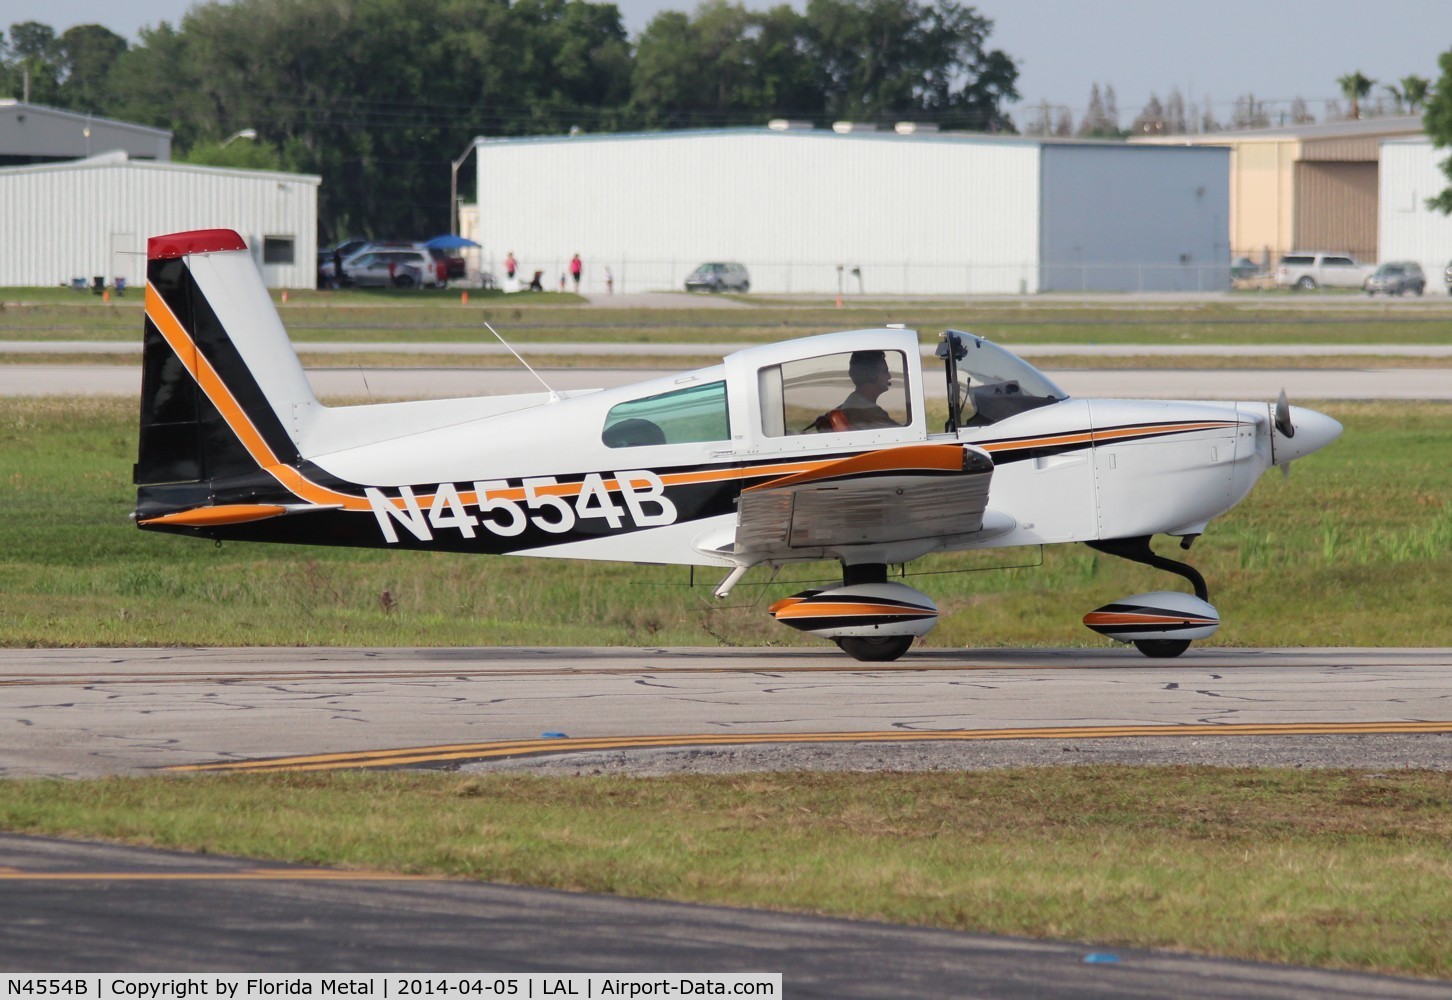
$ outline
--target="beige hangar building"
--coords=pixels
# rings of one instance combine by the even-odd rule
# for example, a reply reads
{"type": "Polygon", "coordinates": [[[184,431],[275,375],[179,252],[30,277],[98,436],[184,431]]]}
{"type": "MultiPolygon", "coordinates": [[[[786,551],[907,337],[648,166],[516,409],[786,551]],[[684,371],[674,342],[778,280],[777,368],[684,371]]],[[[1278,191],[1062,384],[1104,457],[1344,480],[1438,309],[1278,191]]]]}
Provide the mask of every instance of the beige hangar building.
{"type": "Polygon", "coordinates": [[[1135,137],[1128,140],[1135,145],[1224,147],[1230,149],[1230,239],[1232,256],[1273,264],[1284,254],[1296,251],[1346,252],[1369,264],[1382,258],[1379,233],[1380,145],[1383,140],[1422,135],[1423,127],[1420,115],[1404,115],[1288,127],[1174,136],[1135,137]]]}

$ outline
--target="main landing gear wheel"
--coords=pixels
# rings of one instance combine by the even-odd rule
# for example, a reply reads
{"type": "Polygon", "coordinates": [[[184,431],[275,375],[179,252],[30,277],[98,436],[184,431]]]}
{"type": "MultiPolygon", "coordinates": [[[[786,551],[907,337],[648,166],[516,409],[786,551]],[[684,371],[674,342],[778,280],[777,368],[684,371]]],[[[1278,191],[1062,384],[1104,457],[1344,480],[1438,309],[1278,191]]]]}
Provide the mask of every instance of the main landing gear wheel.
{"type": "Polygon", "coordinates": [[[1145,656],[1151,658],[1172,658],[1177,657],[1186,651],[1191,645],[1191,640],[1158,639],[1134,640],[1135,647],[1145,656]]]}
{"type": "Polygon", "coordinates": [[[908,650],[912,644],[914,635],[873,637],[855,636],[838,637],[834,639],[839,648],[857,660],[867,662],[887,662],[896,660],[908,650]]]}

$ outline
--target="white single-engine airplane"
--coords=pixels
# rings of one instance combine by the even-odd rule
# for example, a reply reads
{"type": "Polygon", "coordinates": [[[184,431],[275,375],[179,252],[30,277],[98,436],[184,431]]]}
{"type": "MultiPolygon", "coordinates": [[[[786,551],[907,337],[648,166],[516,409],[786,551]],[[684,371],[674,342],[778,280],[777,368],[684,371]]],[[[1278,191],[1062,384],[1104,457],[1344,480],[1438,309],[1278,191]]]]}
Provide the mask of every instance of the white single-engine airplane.
{"type": "Polygon", "coordinates": [[[1336,440],[1342,426],[1319,412],[1279,403],[1073,399],[1019,357],[973,334],[944,331],[937,348],[938,370],[925,377],[917,333],[896,327],[835,333],[742,349],[712,367],[613,389],[329,407],[317,401],[242,238],[228,229],[159,236],[149,241],[136,523],[142,528],[220,539],[421,549],[719,567],[727,574],[715,593],[723,598],[750,567],[835,559],[842,567],[842,585],[798,594],[770,606],[777,621],[828,639],[859,660],[892,661],[937,623],[932,599],[887,575],[888,568],[934,552],[1073,542],[1182,575],[1196,594],[1164,591],[1126,597],[1085,615],[1086,626],[1156,657],[1176,656],[1220,624],[1202,577],[1193,568],[1151,552],[1153,534],[1179,536],[1186,549],[1212,519],[1236,505],[1271,466],[1283,466],[1336,440]]]}

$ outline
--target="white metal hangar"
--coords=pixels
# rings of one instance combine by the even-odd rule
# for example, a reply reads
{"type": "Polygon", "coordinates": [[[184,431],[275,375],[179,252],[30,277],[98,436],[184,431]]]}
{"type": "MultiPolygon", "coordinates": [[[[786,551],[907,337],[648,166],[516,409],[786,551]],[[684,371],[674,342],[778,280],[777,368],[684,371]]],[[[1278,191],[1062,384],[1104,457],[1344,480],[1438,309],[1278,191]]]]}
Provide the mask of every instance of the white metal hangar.
{"type": "Polygon", "coordinates": [[[694,266],[707,261],[737,261],[748,267],[752,291],[765,293],[964,294],[1117,290],[1215,290],[1229,285],[1228,151],[1222,148],[1141,146],[1002,136],[765,128],[477,140],[479,231],[487,268],[496,272],[512,250],[526,283],[538,271],[548,288],[563,281],[574,253],[584,261],[582,292],[679,289],[694,266]]]}
{"type": "Polygon", "coordinates": [[[119,278],[134,288],[144,281],[148,236],[195,229],[232,228],[244,236],[270,288],[312,288],[316,282],[317,195],[321,178],[313,175],[207,167],[169,162],[131,160],[120,150],[88,159],[0,169],[0,286],[49,286],[101,280],[111,286],[119,278]]]}
{"type": "Polygon", "coordinates": [[[1449,158],[1447,150],[1436,148],[1428,138],[1386,140],[1380,143],[1379,203],[1379,244],[1381,261],[1411,260],[1420,263],[1427,280],[1426,291],[1439,294],[1452,291],[1452,286],[1445,286],[1444,274],[1452,264],[1452,217],[1428,206],[1428,201],[1452,185],[1452,180],[1442,168],[1449,158]]]}

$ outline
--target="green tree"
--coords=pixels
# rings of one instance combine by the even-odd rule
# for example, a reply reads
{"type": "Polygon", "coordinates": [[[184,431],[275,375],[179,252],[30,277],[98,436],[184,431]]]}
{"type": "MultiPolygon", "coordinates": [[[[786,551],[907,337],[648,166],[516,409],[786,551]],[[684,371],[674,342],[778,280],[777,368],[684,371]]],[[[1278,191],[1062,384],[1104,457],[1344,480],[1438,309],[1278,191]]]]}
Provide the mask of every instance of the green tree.
{"type": "Polygon", "coordinates": [[[756,123],[773,116],[816,118],[823,114],[823,102],[816,72],[804,46],[805,19],[785,5],[761,13],[721,0],[706,0],[692,17],[668,10],[653,18],[638,40],[632,78],[631,110],[637,126],[670,127],[756,123]]]}
{"type": "Polygon", "coordinates": [[[1361,119],[1360,103],[1370,92],[1376,81],[1365,76],[1358,70],[1338,78],[1337,82],[1343,93],[1350,103],[1349,119],[1361,119]]]}
{"type": "Polygon", "coordinates": [[[58,42],[53,29],[47,25],[33,20],[10,25],[8,50],[10,67],[9,80],[15,97],[20,98],[27,94],[32,103],[54,105],[59,103],[62,66],[58,42]]]}
{"type": "MultiPolygon", "coordinates": [[[[1452,50],[1448,50],[1439,57],[1440,77],[1427,97],[1423,117],[1424,128],[1436,148],[1445,150],[1452,146],[1452,50]]],[[[1446,214],[1452,214],[1452,185],[1427,201],[1428,207],[1446,214]]],[[[1441,162],[1440,168],[1452,183],[1452,156],[1441,162]]]]}
{"type": "Polygon", "coordinates": [[[805,17],[808,45],[822,76],[826,108],[831,115],[861,121],[920,115],[949,128],[989,131],[1012,130],[1013,126],[1003,104],[1018,99],[1016,65],[1002,51],[984,49],[993,22],[950,0],[939,0],[930,7],[913,0],[809,0],[805,17]]]}
{"type": "Polygon", "coordinates": [[[193,6],[176,29],[162,24],[119,58],[110,78],[114,98],[110,114],[173,129],[179,156],[212,156],[208,146],[245,127],[257,130],[260,141],[251,153],[228,146],[228,156],[250,156],[270,148],[285,169],[322,175],[318,214],[324,239],[353,235],[384,237],[423,236],[448,229],[450,165],[474,134],[505,135],[563,131],[574,124],[606,124],[628,93],[629,48],[615,6],[570,0],[397,0],[357,0],[327,4],[309,0],[236,0],[193,6]]]}
{"type": "Polygon", "coordinates": [[[1401,86],[1387,86],[1392,98],[1397,104],[1398,109],[1405,104],[1410,115],[1415,115],[1427,101],[1427,92],[1432,86],[1432,82],[1425,77],[1416,77],[1404,77],[1396,82],[1401,86]]]}
{"type": "Polygon", "coordinates": [[[117,60],[127,49],[127,42],[123,37],[100,25],[88,24],[71,27],[59,37],[56,45],[60,58],[64,78],[58,90],[62,106],[74,110],[100,110],[108,100],[107,83],[110,72],[117,60]]]}

